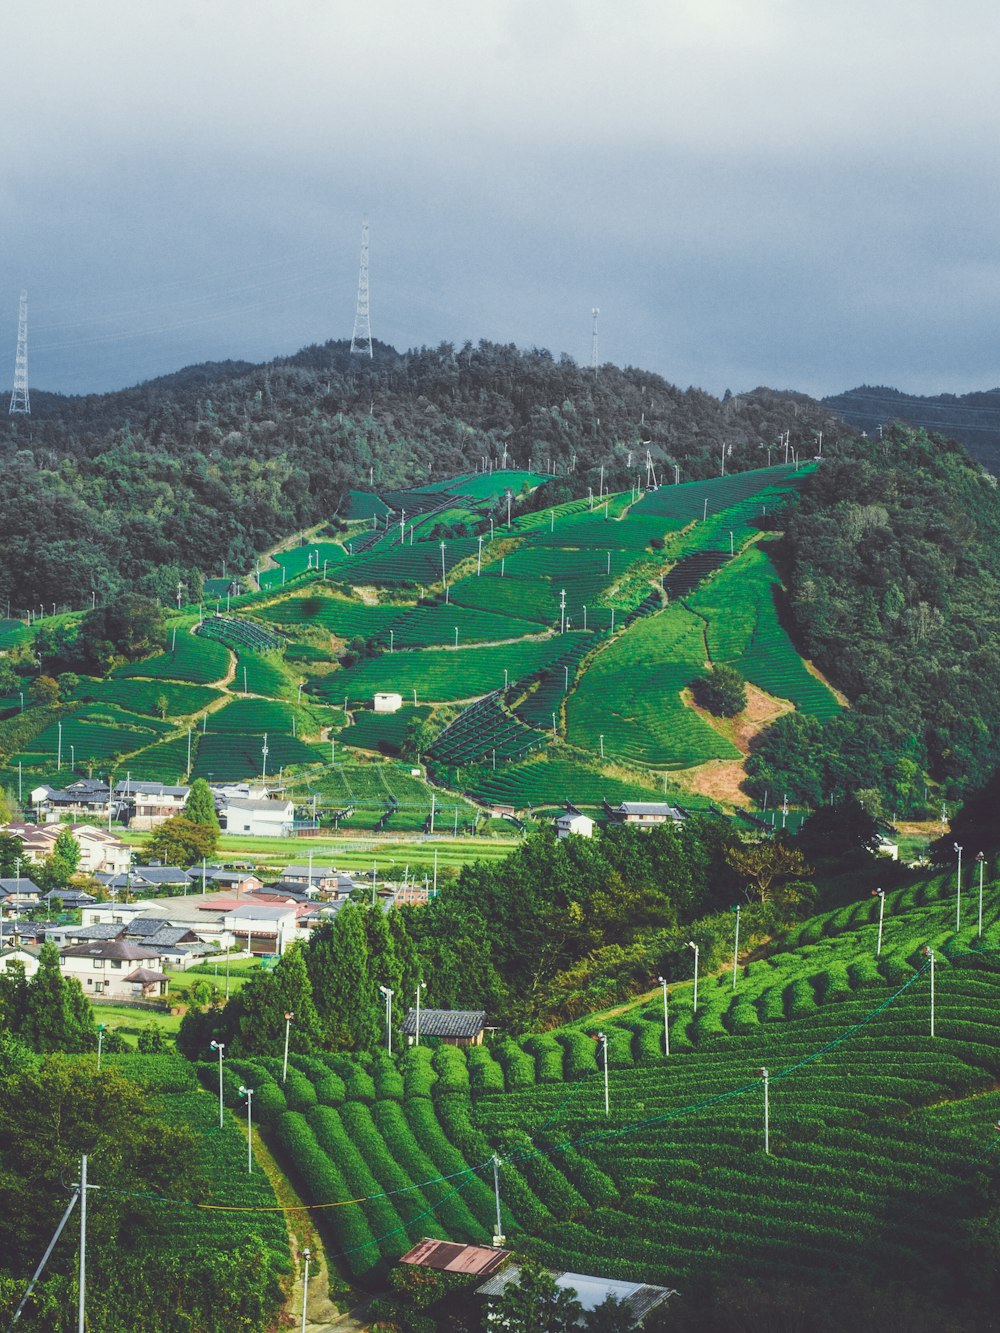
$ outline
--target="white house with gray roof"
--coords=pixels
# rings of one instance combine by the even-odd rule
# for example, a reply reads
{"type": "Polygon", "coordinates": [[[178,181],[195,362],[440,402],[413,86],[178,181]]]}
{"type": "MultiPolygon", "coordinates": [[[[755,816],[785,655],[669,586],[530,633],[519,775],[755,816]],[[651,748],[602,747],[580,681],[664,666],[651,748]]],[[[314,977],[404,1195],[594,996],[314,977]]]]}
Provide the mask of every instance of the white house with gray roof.
{"type": "Polygon", "coordinates": [[[255,799],[244,797],[229,798],[219,817],[227,833],[257,837],[290,837],[294,831],[294,803],[290,800],[255,799]]]}

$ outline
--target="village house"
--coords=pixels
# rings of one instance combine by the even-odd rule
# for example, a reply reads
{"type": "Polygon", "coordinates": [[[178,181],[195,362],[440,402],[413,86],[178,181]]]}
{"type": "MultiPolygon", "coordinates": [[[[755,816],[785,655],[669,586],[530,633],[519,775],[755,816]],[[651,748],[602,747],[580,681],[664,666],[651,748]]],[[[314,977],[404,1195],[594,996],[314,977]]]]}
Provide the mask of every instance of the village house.
{"type": "Polygon", "coordinates": [[[578,811],[575,807],[568,805],[566,810],[553,820],[553,825],[560,839],[573,835],[589,838],[593,836],[594,820],[578,811]]]}
{"type": "Polygon", "coordinates": [[[217,867],[209,867],[205,873],[207,883],[212,890],[229,889],[238,894],[251,892],[262,887],[263,881],[251,871],[237,870],[228,870],[217,867]]]}
{"type": "Polygon", "coordinates": [[[294,835],[294,803],[290,800],[253,799],[246,797],[230,797],[220,813],[220,823],[227,833],[255,837],[285,837],[294,835]]]}
{"type": "Polygon", "coordinates": [[[39,902],[42,891],[31,879],[24,876],[19,876],[8,878],[0,878],[0,910],[13,910],[23,907],[32,907],[39,902]]]}
{"type": "Polygon", "coordinates": [[[46,822],[57,821],[66,816],[106,820],[111,793],[106,783],[99,779],[84,778],[67,784],[66,789],[58,789],[43,785],[32,790],[30,797],[32,805],[43,815],[46,822]]]}
{"type": "Polygon", "coordinates": [[[91,874],[101,871],[112,873],[126,870],[131,861],[132,849],[120,839],[105,830],[89,824],[48,824],[40,826],[21,824],[11,824],[3,831],[21,840],[26,861],[36,864],[51,856],[57,838],[62,831],[68,830],[79,844],[81,854],[79,868],[81,872],[91,874]]]}
{"type": "Polygon", "coordinates": [[[26,978],[30,979],[37,973],[39,964],[39,949],[35,946],[20,944],[1,944],[0,949],[0,971],[7,971],[16,966],[22,967],[26,978]]]}
{"type": "Polygon", "coordinates": [[[66,947],[60,951],[60,965],[64,974],[78,980],[87,996],[124,1000],[161,998],[167,994],[168,979],[163,970],[163,955],[154,949],[120,939],[92,941],[66,947]]]}
{"type": "Polygon", "coordinates": [[[299,937],[297,923],[299,908],[293,904],[269,904],[236,902],[223,916],[223,925],[241,944],[245,942],[248,953],[259,955],[264,954],[283,954],[288,946],[299,937]]]}
{"type": "Polygon", "coordinates": [[[652,827],[670,822],[679,825],[685,821],[685,814],[675,806],[668,803],[654,802],[622,802],[618,807],[607,807],[612,818],[619,822],[640,827],[652,827]]]}
{"type": "Polygon", "coordinates": [[[173,887],[187,887],[191,884],[193,876],[187,871],[179,867],[151,866],[133,865],[128,871],[111,874],[100,872],[94,877],[113,894],[122,892],[139,893],[173,887]]]}
{"type": "Polygon", "coordinates": [[[172,817],[183,813],[190,788],[183,786],[170,786],[155,782],[136,781],[128,779],[117,783],[114,789],[114,795],[119,806],[119,814],[130,828],[138,830],[151,830],[172,817]]]}

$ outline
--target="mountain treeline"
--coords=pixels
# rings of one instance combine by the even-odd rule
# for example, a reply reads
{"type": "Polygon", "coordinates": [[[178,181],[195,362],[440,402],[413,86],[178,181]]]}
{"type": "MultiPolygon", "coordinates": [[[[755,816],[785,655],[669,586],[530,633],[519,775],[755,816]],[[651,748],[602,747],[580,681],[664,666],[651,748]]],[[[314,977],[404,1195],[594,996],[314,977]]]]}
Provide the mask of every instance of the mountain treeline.
{"type": "Polygon", "coordinates": [[[896,424],[881,438],[843,442],[839,454],[809,478],[796,503],[786,509],[779,555],[801,648],[849,698],[853,707],[825,724],[797,713],[783,716],[761,736],[747,766],[757,785],[813,806],[859,789],[875,814],[937,814],[941,799],[958,799],[985,783],[1000,763],[1000,500],[995,479],[973,463],[960,444],[896,424]]]}
{"type": "Polygon", "coordinates": [[[1000,389],[973,392],[962,395],[945,393],[931,396],[908,395],[889,387],[864,385],[823,399],[823,405],[847,420],[856,431],[874,435],[889,422],[898,421],[946,435],[963,443],[971,454],[995,474],[1000,474],[1000,389]]]}
{"type": "Polygon", "coordinates": [[[727,471],[761,466],[780,433],[790,429],[792,446],[811,456],[819,430],[830,440],[842,428],[828,411],[804,396],[765,390],[721,401],[697,389],[680,390],[653,373],[604,365],[595,373],[547,352],[486,343],[399,352],[377,344],[373,360],[351,355],[347,342],[331,342],[261,366],[235,362],[205,364],[116,393],[71,397],[33,391],[31,416],[0,417],[0,529],[4,534],[0,604],[16,610],[112,600],[124,588],[171,601],[181,582],[186,600],[197,599],[201,576],[252,569],[256,555],[296,529],[337,518],[350,488],[398,488],[477,468],[484,457],[501,462],[569,471],[583,495],[604,463],[604,483],[620,489],[645,476],[645,452],[650,449],[660,475],[690,480],[718,474],[725,446],[727,471]]]}

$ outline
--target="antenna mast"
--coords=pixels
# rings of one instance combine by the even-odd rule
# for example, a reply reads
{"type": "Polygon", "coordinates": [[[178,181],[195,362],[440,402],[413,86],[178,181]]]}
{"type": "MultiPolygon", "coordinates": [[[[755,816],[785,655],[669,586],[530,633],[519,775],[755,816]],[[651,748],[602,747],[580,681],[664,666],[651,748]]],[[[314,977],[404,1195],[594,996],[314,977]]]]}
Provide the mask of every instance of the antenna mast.
{"type": "Polygon", "coordinates": [[[13,391],[9,406],[9,414],[23,414],[30,415],[30,404],[28,386],[27,325],[27,290],[22,290],[20,296],[18,332],[13,391]]]}
{"type": "Polygon", "coordinates": [[[350,353],[368,354],[369,358],[373,357],[369,312],[369,227],[367,218],[363,218],[357,305],[350,353]]]}
{"type": "Polygon", "coordinates": [[[595,307],[591,309],[593,322],[592,329],[592,350],[591,359],[592,369],[596,375],[598,368],[598,324],[599,308],[595,307]]]}

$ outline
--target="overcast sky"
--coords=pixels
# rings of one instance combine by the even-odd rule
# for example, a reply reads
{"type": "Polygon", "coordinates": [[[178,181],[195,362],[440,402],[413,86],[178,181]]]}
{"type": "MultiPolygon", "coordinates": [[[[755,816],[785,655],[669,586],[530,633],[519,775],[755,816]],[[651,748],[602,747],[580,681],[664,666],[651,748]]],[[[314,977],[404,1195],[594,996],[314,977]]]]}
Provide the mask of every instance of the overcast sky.
{"type": "Polygon", "coordinates": [[[12,383],[19,289],[29,289],[31,387],[83,392],[119,387],[205,359],[267,359],[353,330],[361,219],[369,216],[372,334],[398,347],[482,338],[550,349],[589,362],[592,306],[599,306],[600,357],[720,393],[764,384],[826,394],[864,382],[928,394],[1000,385],[997,134],[1000,7],[983,0],[552,0],[34,0],[4,8],[0,385],[12,383]]]}

